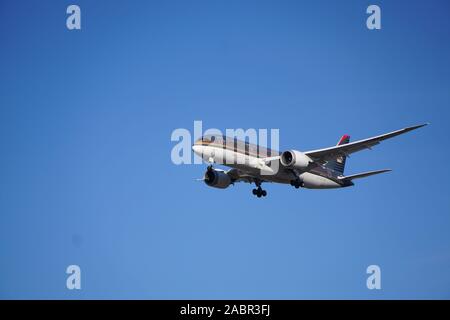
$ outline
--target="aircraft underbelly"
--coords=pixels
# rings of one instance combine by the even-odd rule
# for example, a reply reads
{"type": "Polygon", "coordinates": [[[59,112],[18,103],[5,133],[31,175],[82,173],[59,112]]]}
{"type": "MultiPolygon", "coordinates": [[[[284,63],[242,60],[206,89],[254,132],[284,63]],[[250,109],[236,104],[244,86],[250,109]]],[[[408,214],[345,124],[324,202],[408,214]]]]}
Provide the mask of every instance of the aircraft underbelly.
{"type": "MultiPolygon", "coordinates": [[[[268,181],[277,183],[288,184],[295,178],[292,172],[281,167],[277,173],[273,175],[262,175],[259,169],[250,168],[244,165],[228,165],[255,177],[263,181],[268,181]]],[[[300,174],[300,180],[302,181],[305,188],[314,189],[327,189],[338,188],[342,187],[342,185],[332,180],[322,176],[308,172],[303,172],[305,173],[300,174]]]]}
{"type": "MultiPolygon", "coordinates": [[[[290,184],[295,178],[293,172],[289,169],[287,169],[278,163],[272,165],[271,170],[273,172],[266,171],[267,174],[262,174],[263,171],[259,167],[259,158],[251,157],[236,153],[231,150],[226,150],[219,148],[204,147],[204,152],[202,156],[206,162],[213,157],[215,162],[233,168],[235,168],[263,181],[267,181],[286,184],[290,184]]],[[[343,187],[343,186],[333,180],[316,173],[304,172],[299,177],[305,188],[316,189],[326,189],[343,187]]]]}

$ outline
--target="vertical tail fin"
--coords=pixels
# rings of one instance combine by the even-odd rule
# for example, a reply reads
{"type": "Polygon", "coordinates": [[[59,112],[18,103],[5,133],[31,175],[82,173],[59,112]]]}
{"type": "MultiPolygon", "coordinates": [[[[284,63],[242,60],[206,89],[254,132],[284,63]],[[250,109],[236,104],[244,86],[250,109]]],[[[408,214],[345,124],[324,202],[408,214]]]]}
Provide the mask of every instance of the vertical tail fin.
{"type": "MultiPolygon", "coordinates": [[[[338,156],[337,156],[335,160],[331,160],[327,162],[325,166],[330,169],[341,175],[345,172],[344,171],[346,160],[346,156],[340,155],[338,156]]],[[[350,135],[343,135],[338,142],[337,145],[341,145],[349,143],[350,139],[350,135]]]]}

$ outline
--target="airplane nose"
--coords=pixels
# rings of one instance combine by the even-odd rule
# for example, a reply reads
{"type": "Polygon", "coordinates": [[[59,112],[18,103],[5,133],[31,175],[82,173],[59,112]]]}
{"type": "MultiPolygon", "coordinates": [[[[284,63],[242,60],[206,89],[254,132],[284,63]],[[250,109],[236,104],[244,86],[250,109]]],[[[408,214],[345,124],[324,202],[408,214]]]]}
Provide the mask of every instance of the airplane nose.
{"type": "Polygon", "coordinates": [[[192,149],[194,152],[194,153],[199,154],[200,152],[200,147],[196,145],[194,145],[193,144],[192,149]]]}

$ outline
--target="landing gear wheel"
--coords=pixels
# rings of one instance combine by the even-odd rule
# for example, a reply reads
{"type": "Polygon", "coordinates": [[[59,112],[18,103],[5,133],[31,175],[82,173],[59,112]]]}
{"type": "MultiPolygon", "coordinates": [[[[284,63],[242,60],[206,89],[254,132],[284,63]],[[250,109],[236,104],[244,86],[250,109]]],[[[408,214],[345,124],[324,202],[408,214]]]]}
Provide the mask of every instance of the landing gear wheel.
{"type": "Polygon", "coordinates": [[[267,191],[262,189],[261,186],[258,186],[258,188],[252,190],[252,193],[258,197],[258,198],[267,196],[267,191]]]}
{"type": "Polygon", "coordinates": [[[294,186],[297,190],[299,187],[303,187],[303,182],[301,182],[301,181],[297,179],[298,180],[291,180],[290,182],[291,186],[294,186]]]}
{"type": "Polygon", "coordinates": [[[262,188],[259,186],[256,190],[256,194],[259,199],[262,195],[262,188]]]}

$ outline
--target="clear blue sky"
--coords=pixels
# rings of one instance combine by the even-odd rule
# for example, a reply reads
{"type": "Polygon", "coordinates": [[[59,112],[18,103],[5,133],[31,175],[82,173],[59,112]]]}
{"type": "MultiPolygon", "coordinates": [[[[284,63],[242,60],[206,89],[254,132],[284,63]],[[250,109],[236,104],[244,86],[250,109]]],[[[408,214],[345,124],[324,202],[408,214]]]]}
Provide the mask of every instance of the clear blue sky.
{"type": "Polygon", "coordinates": [[[448,1],[83,1],[0,1],[0,298],[259,298],[263,299],[340,298],[450,298],[450,171],[449,160],[450,82],[450,26],[448,1]],[[361,180],[354,187],[341,190],[297,190],[289,186],[267,184],[268,198],[258,199],[251,194],[252,185],[240,184],[225,190],[215,190],[193,180],[202,175],[206,165],[174,166],[170,158],[172,131],[177,128],[192,129],[194,120],[202,120],[205,128],[280,128],[281,148],[305,150],[333,145],[343,133],[358,139],[428,121],[431,125],[352,156],[347,162],[346,174],[391,167],[394,172],[361,180]],[[82,9],[82,31],[68,31],[65,25],[67,5],[77,3],[82,9]],[[82,291],[67,291],[65,268],[72,263],[82,268],[82,291]],[[378,4],[382,10],[382,30],[370,32],[365,25],[367,5],[378,4]],[[375,263],[382,269],[382,291],[371,291],[366,288],[366,268],[375,263]]]}

